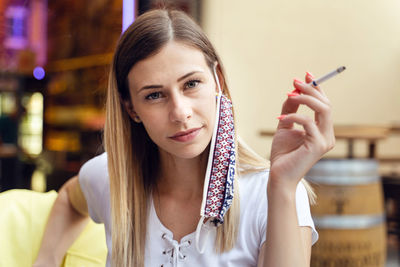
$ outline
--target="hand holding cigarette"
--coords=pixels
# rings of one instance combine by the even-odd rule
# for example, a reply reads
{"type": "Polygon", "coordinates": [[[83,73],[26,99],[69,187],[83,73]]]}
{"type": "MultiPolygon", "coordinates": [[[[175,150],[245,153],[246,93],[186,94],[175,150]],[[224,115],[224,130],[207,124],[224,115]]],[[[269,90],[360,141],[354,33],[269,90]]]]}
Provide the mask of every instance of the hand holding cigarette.
{"type": "Polygon", "coordinates": [[[294,190],[300,180],[319,159],[334,146],[335,140],[333,128],[333,121],[331,117],[331,107],[330,102],[326,95],[319,86],[322,83],[344,71],[346,67],[340,67],[317,79],[315,79],[308,71],[305,77],[305,82],[295,79],[293,84],[295,88],[292,92],[288,93],[288,97],[283,105],[281,114],[278,118],[279,122],[277,130],[273,140],[271,151],[271,159],[270,180],[272,184],[276,180],[280,186],[286,190],[294,190]],[[298,114],[297,111],[300,105],[304,105],[314,111],[314,119],[302,114],[298,114]],[[294,124],[302,125],[303,129],[294,128],[294,124]]]}

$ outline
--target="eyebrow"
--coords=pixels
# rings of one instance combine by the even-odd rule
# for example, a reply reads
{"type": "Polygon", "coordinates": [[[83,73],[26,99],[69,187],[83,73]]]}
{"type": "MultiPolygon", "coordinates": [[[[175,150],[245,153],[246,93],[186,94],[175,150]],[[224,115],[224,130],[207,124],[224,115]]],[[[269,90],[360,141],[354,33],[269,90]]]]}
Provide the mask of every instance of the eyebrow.
{"type": "MultiPolygon", "coordinates": [[[[161,85],[146,85],[148,86],[144,86],[140,88],[138,92],[143,91],[141,90],[151,89],[155,89],[164,87],[161,85]]],[[[201,71],[192,71],[177,79],[177,82],[179,82],[188,77],[196,73],[203,72],[201,71]]]]}

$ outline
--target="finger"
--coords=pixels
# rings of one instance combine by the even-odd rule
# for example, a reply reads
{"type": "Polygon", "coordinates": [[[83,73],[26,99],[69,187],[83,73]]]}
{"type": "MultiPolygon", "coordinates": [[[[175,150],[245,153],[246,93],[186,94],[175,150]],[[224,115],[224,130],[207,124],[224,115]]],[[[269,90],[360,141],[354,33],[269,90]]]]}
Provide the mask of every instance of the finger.
{"type": "MultiPolygon", "coordinates": [[[[306,83],[308,84],[315,80],[315,78],[310,72],[306,72],[306,83]]],[[[312,87],[318,90],[316,91],[319,91],[323,96],[327,97],[323,90],[318,86],[314,86],[312,87]]]]}
{"type": "MultiPolygon", "coordinates": [[[[283,115],[279,117],[280,121],[278,127],[278,128],[290,128],[290,131],[297,129],[291,129],[295,123],[301,125],[304,130],[303,134],[304,138],[304,146],[301,147],[309,151],[320,151],[321,155],[332,149],[335,143],[335,139],[333,135],[327,135],[329,136],[322,135],[317,126],[311,118],[307,116],[300,114],[289,114],[287,115],[283,115]]],[[[300,134],[301,134],[301,130],[297,130],[300,134]]],[[[302,154],[302,157],[307,155],[302,154]]],[[[307,154],[310,155],[310,153],[307,154]]]]}
{"type": "Polygon", "coordinates": [[[309,117],[305,115],[292,113],[293,114],[288,114],[281,117],[278,125],[278,129],[285,128],[292,128],[294,123],[301,125],[304,129],[306,135],[311,137],[314,138],[320,138],[321,134],[317,126],[313,120],[309,117]]]}
{"type": "MultiPolygon", "coordinates": [[[[278,130],[281,129],[292,129],[294,125],[294,122],[290,120],[289,120],[285,118],[291,114],[283,114],[279,116],[276,118],[280,120],[279,121],[277,128],[278,130]]],[[[295,114],[294,112],[293,114],[295,114]]]]}
{"type": "Polygon", "coordinates": [[[325,103],[319,99],[309,95],[295,95],[293,94],[288,97],[287,101],[288,105],[305,105],[307,106],[315,112],[322,115],[329,114],[330,110],[330,106],[325,103]]]}
{"type": "Polygon", "coordinates": [[[324,95],[321,90],[316,88],[297,79],[294,79],[294,80],[293,84],[297,91],[303,94],[306,94],[314,97],[317,98],[326,103],[329,104],[329,101],[327,97],[325,96],[324,95]]]}
{"type": "Polygon", "coordinates": [[[308,95],[298,95],[296,96],[291,96],[288,98],[288,102],[294,105],[305,105],[311,109],[315,112],[315,121],[318,126],[323,134],[329,134],[332,130],[333,126],[332,125],[331,110],[330,106],[316,98],[308,95]]]}
{"type": "MultiPolygon", "coordinates": [[[[315,78],[311,73],[307,72],[306,71],[305,81],[307,84],[311,83],[315,78]]],[[[311,85],[314,86],[312,87],[316,89],[320,87],[318,86],[311,85]]]]}
{"type": "Polygon", "coordinates": [[[282,106],[281,115],[284,114],[296,113],[299,107],[299,103],[292,101],[289,98],[285,100],[282,106]]]}

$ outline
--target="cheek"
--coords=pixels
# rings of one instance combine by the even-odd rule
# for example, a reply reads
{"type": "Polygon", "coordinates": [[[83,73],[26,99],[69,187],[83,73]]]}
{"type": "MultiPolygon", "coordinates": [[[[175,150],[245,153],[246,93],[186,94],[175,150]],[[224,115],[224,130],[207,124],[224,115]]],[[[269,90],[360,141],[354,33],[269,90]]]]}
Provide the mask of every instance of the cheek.
{"type": "Polygon", "coordinates": [[[199,95],[200,102],[199,100],[200,105],[198,104],[196,105],[202,106],[203,113],[206,112],[208,113],[208,116],[212,116],[213,114],[215,117],[216,105],[216,93],[213,87],[214,86],[209,86],[208,88],[202,91],[201,95],[199,95]]]}
{"type": "Polygon", "coordinates": [[[213,91],[212,94],[210,96],[208,101],[207,102],[208,110],[207,108],[210,117],[215,118],[217,110],[217,100],[216,95],[213,91]]]}
{"type": "Polygon", "coordinates": [[[209,125],[209,128],[213,128],[215,120],[216,114],[216,98],[214,94],[212,94],[205,99],[198,105],[200,114],[201,114],[203,118],[207,120],[207,124],[209,125]]]}
{"type": "Polygon", "coordinates": [[[163,132],[162,127],[164,125],[165,117],[164,113],[160,112],[150,112],[153,110],[148,107],[144,109],[140,108],[139,107],[137,113],[140,118],[145,129],[152,140],[154,141],[154,137],[156,137],[161,132],[163,132]]]}
{"type": "Polygon", "coordinates": [[[164,120],[164,116],[160,116],[156,114],[152,115],[153,114],[145,114],[147,115],[142,118],[142,122],[144,126],[148,132],[150,131],[155,132],[160,131],[160,129],[163,124],[164,120]]]}
{"type": "Polygon", "coordinates": [[[155,123],[153,122],[158,120],[151,121],[153,120],[150,121],[142,121],[144,127],[148,135],[153,142],[158,146],[159,146],[161,140],[165,133],[166,132],[159,126],[162,124],[158,123],[155,123]]]}

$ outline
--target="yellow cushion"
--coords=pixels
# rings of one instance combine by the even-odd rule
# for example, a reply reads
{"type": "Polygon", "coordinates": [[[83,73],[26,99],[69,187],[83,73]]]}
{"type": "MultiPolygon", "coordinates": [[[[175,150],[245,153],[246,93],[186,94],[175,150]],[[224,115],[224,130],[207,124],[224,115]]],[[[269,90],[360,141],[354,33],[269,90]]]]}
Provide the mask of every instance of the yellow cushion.
{"type": "MultiPolygon", "coordinates": [[[[16,189],[0,193],[0,266],[14,267],[32,266],[37,255],[48,216],[52,206],[57,196],[57,192],[53,191],[46,193],[40,193],[28,190],[22,190],[16,189]]],[[[104,224],[96,224],[91,220],[82,233],[66,253],[62,266],[70,267],[81,266],[91,267],[98,266],[105,266],[106,262],[107,251],[104,228],[104,224]]]]}

